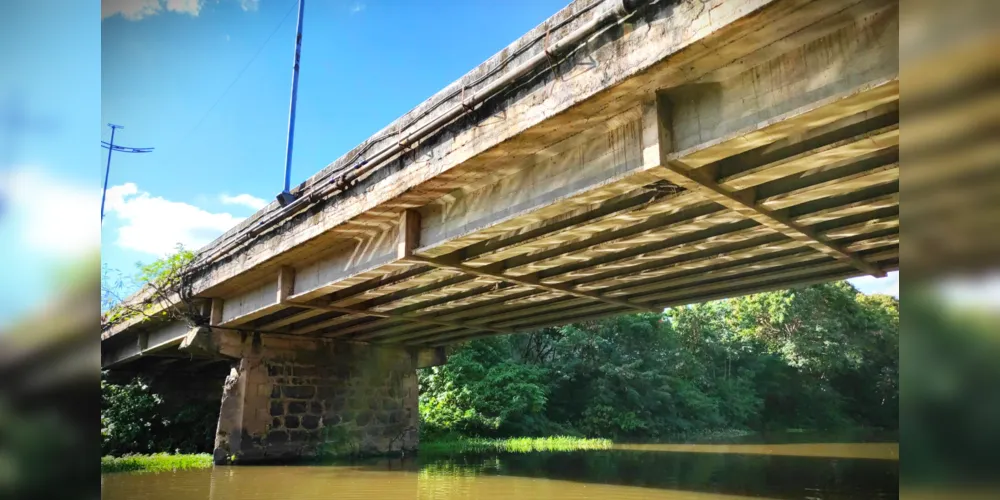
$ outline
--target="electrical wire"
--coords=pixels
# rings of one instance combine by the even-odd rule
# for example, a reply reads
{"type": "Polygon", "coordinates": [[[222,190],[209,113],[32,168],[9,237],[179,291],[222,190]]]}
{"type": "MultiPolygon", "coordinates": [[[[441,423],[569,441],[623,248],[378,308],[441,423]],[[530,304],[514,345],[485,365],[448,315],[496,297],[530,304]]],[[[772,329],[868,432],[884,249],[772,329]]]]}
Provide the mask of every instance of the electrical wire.
{"type": "Polygon", "coordinates": [[[267,45],[285,22],[297,4],[296,0],[291,0],[289,9],[281,20],[275,27],[250,59],[239,72],[235,78],[202,116],[192,129],[185,135],[181,143],[186,143],[190,137],[203,123],[210,114],[242,77],[247,70],[259,56],[267,45]]]}

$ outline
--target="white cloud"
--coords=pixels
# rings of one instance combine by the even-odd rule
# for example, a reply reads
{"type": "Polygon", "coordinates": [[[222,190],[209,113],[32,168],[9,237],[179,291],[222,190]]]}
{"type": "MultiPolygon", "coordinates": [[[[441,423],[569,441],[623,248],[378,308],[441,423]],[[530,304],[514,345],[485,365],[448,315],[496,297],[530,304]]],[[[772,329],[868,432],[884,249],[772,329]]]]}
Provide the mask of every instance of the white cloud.
{"type": "Polygon", "coordinates": [[[356,2],[352,5],[351,9],[351,13],[358,13],[364,10],[366,6],[367,5],[361,2],[356,2]]]}
{"type": "Polygon", "coordinates": [[[888,272],[886,277],[882,278],[877,278],[870,276],[865,276],[847,280],[862,292],[866,294],[884,294],[891,295],[898,298],[899,294],[899,271],[888,272]]]}
{"type": "Polygon", "coordinates": [[[168,11],[188,14],[192,16],[198,16],[200,12],[202,4],[202,0],[166,0],[166,7],[168,11]]]}
{"type": "Polygon", "coordinates": [[[102,0],[101,7],[103,19],[119,14],[126,19],[135,21],[145,17],[157,14],[162,8],[160,0],[102,0]]]}
{"type": "Polygon", "coordinates": [[[98,213],[100,190],[73,183],[37,167],[19,167],[6,171],[0,178],[0,199],[2,203],[2,221],[15,229],[18,241],[12,243],[23,245],[33,251],[56,257],[76,257],[100,247],[100,233],[96,215],[98,213]]]}
{"type": "Polygon", "coordinates": [[[235,196],[231,196],[224,194],[220,195],[220,200],[223,204],[236,205],[241,205],[255,210],[259,210],[267,205],[268,201],[253,196],[248,194],[240,194],[235,196]]]}
{"type": "MultiPolygon", "coordinates": [[[[199,15],[206,0],[102,0],[102,19],[120,15],[129,21],[137,21],[150,16],[156,15],[164,11],[185,14],[195,17],[199,15]]],[[[260,0],[238,0],[242,11],[258,11],[260,0]]]]}
{"type": "Polygon", "coordinates": [[[154,255],[158,257],[171,253],[179,243],[190,249],[195,250],[202,247],[243,220],[228,213],[212,213],[190,204],[168,200],[140,190],[133,182],[109,188],[107,194],[106,221],[112,216],[123,222],[118,229],[116,244],[122,247],[154,255]]]}

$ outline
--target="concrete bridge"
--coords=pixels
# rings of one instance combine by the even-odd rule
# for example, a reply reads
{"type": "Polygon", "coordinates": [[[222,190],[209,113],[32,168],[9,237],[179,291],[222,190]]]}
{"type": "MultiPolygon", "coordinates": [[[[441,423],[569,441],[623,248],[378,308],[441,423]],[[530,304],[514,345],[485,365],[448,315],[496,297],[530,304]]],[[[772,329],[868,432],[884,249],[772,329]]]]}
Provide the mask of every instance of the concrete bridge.
{"type": "Polygon", "coordinates": [[[485,335],[506,334],[616,314],[645,311],[797,285],[886,273],[899,267],[898,2],[886,0],[625,0],[578,0],[294,189],[295,201],[269,205],[201,251],[174,302],[197,311],[185,321],[143,317],[105,326],[102,336],[102,365],[111,371],[159,373],[178,390],[222,400],[216,445],[216,461],[244,462],[337,453],[383,453],[417,449],[417,367],[443,363],[445,345],[485,335]]]}

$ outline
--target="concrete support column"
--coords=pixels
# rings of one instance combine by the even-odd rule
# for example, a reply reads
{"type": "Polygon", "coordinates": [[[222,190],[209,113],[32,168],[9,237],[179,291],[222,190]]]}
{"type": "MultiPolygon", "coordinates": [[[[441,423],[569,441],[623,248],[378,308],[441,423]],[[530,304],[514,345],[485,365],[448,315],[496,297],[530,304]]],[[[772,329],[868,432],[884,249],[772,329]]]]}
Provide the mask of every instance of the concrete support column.
{"type": "Polygon", "coordinates": [[[189,349],[209,349],[231,357],[239,353],[224,386],[214,454],[216,464],[291,460],[323,456],[355,456],[392,454],[417,451],[419,431],[417,368],[419,353],[402,347],[365,345],[318,339],[200,330],[193,331],[185,343],[189,349]]]}

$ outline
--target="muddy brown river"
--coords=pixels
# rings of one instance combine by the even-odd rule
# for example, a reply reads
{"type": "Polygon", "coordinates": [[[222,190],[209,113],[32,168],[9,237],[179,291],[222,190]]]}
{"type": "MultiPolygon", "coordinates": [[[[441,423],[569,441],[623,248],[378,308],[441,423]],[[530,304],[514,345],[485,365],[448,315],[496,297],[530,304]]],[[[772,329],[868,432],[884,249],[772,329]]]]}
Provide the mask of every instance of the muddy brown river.
{"type": "Polygon", "coordinates": [[[118,473],[102,475],[103,498],[109,500],[142,499],[270,500],[355,499],[521,499],[734,499],[755,498],[800,499],[897,498],[899,469],[897,442],[840,442],[803,436],[787,438],[750,438],[734,442],[670,444],[619,444],[610,450],[557,453],[427,456],[318,465],[217,467],[205,470],[158,473],[118,473]]]}

